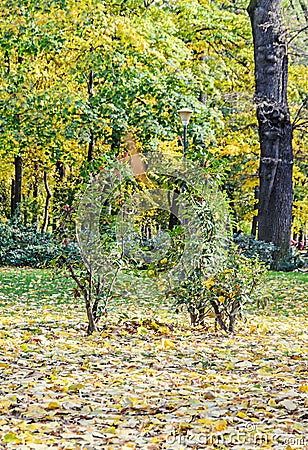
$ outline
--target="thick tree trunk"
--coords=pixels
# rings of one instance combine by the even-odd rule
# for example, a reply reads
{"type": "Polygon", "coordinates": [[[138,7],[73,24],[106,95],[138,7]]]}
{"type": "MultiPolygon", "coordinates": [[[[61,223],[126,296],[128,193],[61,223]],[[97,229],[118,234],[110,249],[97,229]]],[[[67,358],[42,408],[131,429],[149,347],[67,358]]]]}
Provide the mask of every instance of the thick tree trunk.
{"type": "Polygon", "coordinates": [[[14,161],[15,177],[12,185],[13,187],[12,192],[11,211],[11,215],[13,216],[21,202],[22,182],[22,160],[21,156],[15,156],[14,161]]]}
{"type": "Polygon", "coordinates": [[[279,249],[276,254],[276,266],[279,259],[288,253],[292,220],[292,166],[293,162],[292,141],[292,128],[287,100],[288,62],[286,34],[282,26],[281,0],[251,0],[248,10],[251,20],[254,43],[255,73],[257,116],[259,127],[259,136],[261,151],[259,174],[260,182],[258,213],[258,239],[276,244],[279,249]]]}

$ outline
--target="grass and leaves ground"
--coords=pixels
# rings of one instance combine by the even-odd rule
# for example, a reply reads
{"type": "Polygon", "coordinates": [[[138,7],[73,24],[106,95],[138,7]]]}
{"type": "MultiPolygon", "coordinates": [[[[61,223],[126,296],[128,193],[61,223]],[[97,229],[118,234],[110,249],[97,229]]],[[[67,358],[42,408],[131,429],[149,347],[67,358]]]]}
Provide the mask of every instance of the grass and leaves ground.
{"type": "Polygon", "coordinates": [[[308,380],[307,337],[308,275],[299,273],[272,273],[267,284],[269,300],[265,310],[251,309],[238,326],[237,335],[225,337],[221,332],[215,333],[212,318],[205,329],[190,329],[183,315],[175,315],[168,306],[151,300],[117,298],[112,302],[110,315],[100,332],[89,337],[85,335],[86,324],[83,305],[80,298],[73,298],[74,287],[70,280],[51,271],[24,269],[0,269],[0,300],[1,310],[0,333],[0,448],[51,449],[240,449],[268,448],[279,449],[308,449],[308,380]]]}

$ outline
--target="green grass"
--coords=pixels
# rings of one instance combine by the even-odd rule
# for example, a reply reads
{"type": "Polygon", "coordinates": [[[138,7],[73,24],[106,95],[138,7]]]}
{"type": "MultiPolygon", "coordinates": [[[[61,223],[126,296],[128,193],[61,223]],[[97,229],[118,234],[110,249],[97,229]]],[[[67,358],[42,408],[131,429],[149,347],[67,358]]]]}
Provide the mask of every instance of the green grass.
{"type": "Polygon", "coordinates": [[[4,308],[4,314],[6,311],[5,307],[9,305],[15,305],[16,310],[25,307],[30,308],[51,305],[49,306],[56,307],[65,304],[71,303],[75,300],[73,295],[74,287],[74,283],[62,273],[56,271],[44,269],[18,268],[0,268],[0,306],[4,308]]]}
{"type": "Polygon", "coordinates": [[[297,281],[303,282],[307,284],[307,291],[308,289],[308,272],[302,273],[304,272],[281,272],[271,271],[268,276],[269,280],[274,279],[274,280],[279,279],[285,281],[287,280],[296,282],[297,281]]]}
{"type": "MultiPolygon", "coordinates": [[[[75,283],[62,272],[53,270],[22,268],[0,268],[0,306],[4,315],[20,314],[26,311],[28,315],[33,311],[47,308],[55,312],[61,313],[65,304],[67,312],[71,312],[72,316],[85,311],[83,298],[74,298],[75,283]]],[[[280,314],[286,316],[303,315],[307,314],[308,306],[308,274],[299,272],[269,272],[268,279],[265,289],[268,299],[268,303],[264,310],[252,306],[248,312],[256,314],[280,314]]],[[[137,312],[155,315],[164,311],[165,315],[172,315],[174,321],[182,320],[172,313],[170,306],[156,299],[143,298],[137,295],[130,298],[121,296],[116,297],[110,302],[109,311],[113,314],[125,317],[137,312]]]]}

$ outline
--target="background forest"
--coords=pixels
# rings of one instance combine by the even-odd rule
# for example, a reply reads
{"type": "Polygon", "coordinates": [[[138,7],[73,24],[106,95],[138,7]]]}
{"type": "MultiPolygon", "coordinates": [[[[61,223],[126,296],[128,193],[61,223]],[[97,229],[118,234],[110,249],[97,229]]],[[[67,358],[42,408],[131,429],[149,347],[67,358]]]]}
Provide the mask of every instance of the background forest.
{"type": "MultiPolygon", "coordinates": [[[[76,450],[81,448],[120,450],[220,448],[222,450],[248,448],[297,450],[307,448],[307,247],[299,252],[299,243],[308,238],[308,6],[306,0],[3,0],[0,2],[0,448],[76,450]],[[279,209],[287,203],[284,225],[287,259],[278,257],[276,244],[247,236],[261,230],[261,217],[276,219],[276,231],[283,228],[279,209]],[[119,168],[124,155],[136,157],[137,164],[164,157],[164,170],[133,171],[123,181],[119,168]],[[157,185],[189,206],[173,214],[174,209],[160,208],[157,185]],[[288,189],[269,189],[269,201],[262,213],[262,163],[264,180],[288,179],[288,189]],[[178,112],[182,107],[194,110],[188,126],[187,158],[183,158],[183,128],[178,112]],[[126,206],[135,228],[122,228],[117,236],[115,223],[126,206]],[[256,58],[268,64],[261,68],[269,96],[259,95],[256,58]],[[128,200],[137,198],[138,207],[152,189],[151,208],[132,209],[128,200]],[[273,38],[269,47],[256,44],[256,34],[273,38]],[[290,137],[287,158],[282,134],[287,129],[290,137]],[[146,222],[159,226],[153,240],[146,222]],[[297,245],[290,253],[290,228],[297,245]],[[175,166],[185,178],[169,176],[175,166]],[[264,143],[270,143],[272,153],[264,154],[264,143]],[[82,243],[79,252],[74,226],[82,243]],[[84,206],[76,221],[76,206],[84,206]]],[[[134,169],[132,159],[123,168],[134,169]]]]}
{"type": "MultiPolygon", "coordinates": [[[[254,86],[253,42],[246,1],[196,0],[115,0],[97,1],[8,0],[1,3],[0,36],[1,79],[0,128],[0,212],[3,221],[9,219],[18,208],[24,225],[34,224],[42,231],[55,230],[59,224],[60,213],[65,205],[71,205],[84,189],[91,175],[104,165],[107,159],[114,159],[127,151],[127,135],[133,136],[139,151],[163,149],[181,151],[182,126],[177,113],[181,107],[190,107],[194,112],[188,131],[188,157],[209,169],[227,193],[238,228],[250,234],[253,217],[256,213],[259,157],[258,127],[253,100],[254,86]]],[[[307,51],[307,8],[302,0],[295,0],[284,4],[284,14],[289,46],[289,82],[288,99],[294,127],[294,180],[293,233],[303,235],[307,221],[307,127],[308,56],[307,51]]]]}

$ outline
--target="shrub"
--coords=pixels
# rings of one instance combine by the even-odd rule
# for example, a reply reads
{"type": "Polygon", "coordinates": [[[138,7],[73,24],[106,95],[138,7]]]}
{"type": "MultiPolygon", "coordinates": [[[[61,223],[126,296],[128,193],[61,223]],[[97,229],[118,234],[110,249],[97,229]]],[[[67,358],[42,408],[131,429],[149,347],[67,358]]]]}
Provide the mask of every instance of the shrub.
{"type": "MultiPolygon", "coordinates": [[[[249,258],[253,258],[257,255],[260,261],[265,262],[268,266],[272,266],[274,261],[274,254],[278,249],[273,243],[269,243],[255,239],[253,236],[245,234],[241,232],[238,234],[233,235],[233,240],[235,244],[239,247],[244,255],[249,258]]],[[[292,254],[291,249],[289,255],[278,262],[278,266],[275,270],[283,271],[287,271],[285,272],[296,270],[296,269],[305,267],[305,261],[298,253],[292,254]]]]}
{"type": "Polygon", "coordinates": [[[277,250],[276,246],[272,243],[268,243],[264,241],[256,240],[254,236],[245,234],[242,232],[233,235],[233,241],[241,250],[244,256],[248,258],[253,258],[258,255],[259,260],[265,263],[269,266],[273,263],[274,259],[274,254],[275,250],[277,250]]]}
{"type": "Polygon", "coordinates": [[[205,319],[209,312],[213,313],[215,317],[215,328],[217,324],[226,332],[233,332],[236,319],[241,316],[245,304],[255,302],[260,303],[260,290],[257,288],[263,285],[267,270],[265,264],[259,261],[258,257],[248,258],[241,253],[237,247],[231,247],[228,251],[225,261],[216,273],[210,276],[205,271],[201,260],[199,268],[194,271],[189,278],[184,281],[178,290],[169,292],[167,297],[173,300],[176,310],[185,307],[190,315],[190,321],[193,326],[205,324],[205,319]]]}
{"type": "Polygon", "coordinates": [[[286,257],[282,259],[278,262],[278,265],[277,270],[280,271],[288,272],[293,271],[297,269],[307,267],[307,263],[305,263],[304,258],[298,254],[292,255],[290,252],[289,256],[286,257]]]}
{"type": "Polygon", "coordinates": [[[53,261],[61,254],[61,245],[52,234],[38,232],[36,226],[23,226],[17,218],[10,221],[0,222],[0,265],[15,266],[19,267],[23,266],[27,266],[35,268],[47,267],[53,264],[53,261]]]}

